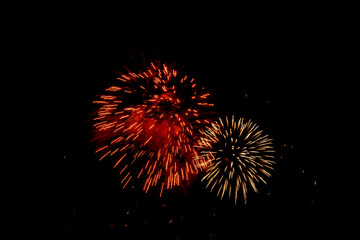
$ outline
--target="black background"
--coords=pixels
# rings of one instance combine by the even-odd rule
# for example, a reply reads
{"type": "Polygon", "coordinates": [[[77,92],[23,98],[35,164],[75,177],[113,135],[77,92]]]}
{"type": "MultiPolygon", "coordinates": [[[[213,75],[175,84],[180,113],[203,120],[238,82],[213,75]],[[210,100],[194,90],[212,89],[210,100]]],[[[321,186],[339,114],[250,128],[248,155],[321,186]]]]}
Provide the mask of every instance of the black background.
{"type": "Polygon", "coordinates": [[[59,234],[69,237],[99,234],[119,239],[141,239],[154,236],[158,239],[227,239],[233,235],[235,240],[245,236],[259,237],[312,235],[316,234],[322,219],[320,212],[321,205],[320,190],[322,182],[320,171],[323,161],[319,153],[316,135],[321,135],[319,128],[323,120],[322,113],[325,103],[324,84],[331,75],[331,47],[326,25],[322,19],[299,12],[294,16],[288,14],[272,18],[243,18],[219,21],[214,16],[211,21],[181,22],[153,20],[148,22],[144,19],[138,24],[123,24],[126,20],[106,22],[79,20],[58,24],[59,31],[50,37],[56,39],[51,54],[58,59],[51,64],[56,73],[55,82],[56,94],[55,98],[56,110],[58,144],[53,154],[61,174],[58,195],[60,200],[59,234]],[[176,63],[176,68],[194,78],[203,86],[210,90],[218,116],[233,115],[253,120],[273,139],[276,152],[276,165],[268,184],[260,187],[260,194],[250,193],[246,206],[240,202],[236,207],[230,199],[219,200],[216,195],[207,191],[199,178],[183,190],[166,192],[160,199],[157,192],[144,193],[135,189],[122,189],[117,169],[113,169],[110,162],[99,162],[94,152],[94,145],[91,141],[91,114],[95,109],[93,102],[95,96],[114,83],[115,71],[124,71],[123,64],[135,72],[157,60],[167,63],[176,63]]]}

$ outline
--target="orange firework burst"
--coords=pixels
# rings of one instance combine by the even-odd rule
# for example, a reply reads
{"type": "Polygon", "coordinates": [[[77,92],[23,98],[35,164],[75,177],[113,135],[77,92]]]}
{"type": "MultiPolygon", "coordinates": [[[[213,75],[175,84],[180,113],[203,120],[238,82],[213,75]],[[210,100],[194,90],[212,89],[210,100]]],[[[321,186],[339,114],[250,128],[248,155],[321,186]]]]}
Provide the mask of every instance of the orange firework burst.
{"type": "Polygon", "coordinates": [[[246,122],[241,118],[236,122],[233,115],[231,121],[227,116],[224,120],[220,118],[208,128],[203,131],[203,137],[201,137],[199,142],[200,156],[197,157],[208,164],[205,175],[201,180],[207,182],[206,188],[210,187],[211,192],[217,188],[217,195],[223,197],[226,191],[230,198],[232,193],[235,198],[235,205],[241,188],[245,203],[247,196],[247,189],[249,184],[255,192],[258,192],[256,185],[260,180],[266,184],[263,176],[270,177],[269,169],[274,169],[270,166],[274,163],[271,159],[274,152],[271,140],[259,130],[257,125],[250,121],[246,122]]]}
{"type": "Polygon", "coordinates": [[[210,108],[214,105],[207,102],[210,94],[200,89],[194,79],[178,73],[173,67],[158,63],[151,63],[150,67],[138,73],[129,72],[118,77],[118,85],[106,88],[106,94],[100,96],[99,100],[93,101],[100,106],[95,114],[94,121],[95,139],[99,145],[96,152],[100,154],[100,160],[110,156],[116,160],[114,166],[120,168],[121,181],[124,187],[128,184],[131,179],[144,179],[143,188],[146,193],[151,186],[161,185],[160,196],[164,189],[170,189],[189,179],[191,175],[197,174],[198,170],[197,166],[204,164],[202,159],[192,157],[197,155],[194,146],[198,139],[197,134],[199,127],[209,123],[207,119],[210,108]]]}

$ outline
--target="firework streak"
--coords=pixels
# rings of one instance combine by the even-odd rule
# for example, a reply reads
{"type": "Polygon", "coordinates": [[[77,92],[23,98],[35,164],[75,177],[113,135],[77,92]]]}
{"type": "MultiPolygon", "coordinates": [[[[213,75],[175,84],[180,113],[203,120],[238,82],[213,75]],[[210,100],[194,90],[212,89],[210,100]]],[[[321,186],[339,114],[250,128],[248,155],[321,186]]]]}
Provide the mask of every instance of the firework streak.
{"type": "Polygon", "coordinates": [[[114,167],[120,169],[121,181],[124,189],[133,178],[142,183],[143,190],[147,192],[151,186],[160,186],[160,197],[164,189],[171,189],[187,181],[200,170],[198,166],[206,166],[205,159],[199,157],[194,147],[199,139],[199,129],[210,123],[208,116],[213,104],[208,103],[209,93],[202,90],[194,80],[183,74],[179,74],[173,67],[158,63],[152,64],[144,71],[136,73],[130,71],[126,74],[120,74],[117,78],[117,84],[106,89],[106,93],[94,101],[98,108],[94,115],[94,139],[97,144],[96,152],[100,155],[100,159],[111,158],[114,162],[114,167]]]}
{"type": "Polygon", "coordinates": [[[251,186],[254,191],[258,192],[256,185],[260,180],[266,184],[264,177],[270,177],[269,169],[274,169],[270,166],[274,163],[271,159],[274,152],[271,140],[268,136],[262,134],[263,131],[259,130],[257,125],[250,121],[246,122],[241,118],[236,122],[232,115],[230,122],[228,116],[224,119],[220,119],[214,123],[212,123],[210,127],[203,131],[203,136],[199,141],[200,156],[196,157],[200,162],[205,162],[207,166],[205,175],[201,180],[207,183],[206,187],[212,191],[217,189],[217,195],[223,197],[226,191],[230,198],[233,193],[236,205],[239,191],[241,188],[245,203],[246,202],[248,186],[251,186]]]}

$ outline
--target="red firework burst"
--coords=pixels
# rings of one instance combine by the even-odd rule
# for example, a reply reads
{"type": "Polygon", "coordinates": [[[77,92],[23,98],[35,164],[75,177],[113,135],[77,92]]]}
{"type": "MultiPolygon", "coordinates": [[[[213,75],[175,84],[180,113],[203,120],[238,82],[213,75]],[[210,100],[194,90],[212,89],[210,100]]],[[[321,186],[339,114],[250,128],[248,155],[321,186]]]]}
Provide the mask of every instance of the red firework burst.
{"type": "Polygon", "coordinates": [[[124,188],[131,179],[143,179],[143,189],[146,193],[151,186],[161,185],[160,194],[161,196],[163,189],[171,189],[190,179],[190,177],[198,173],[199,167],[205,165],[200,158],[193,157],[198,155],[194,147],[198,139],[198,129],[205,124],[209,123],[208,118],[212,104],[208,103],[209,93],[200,88],[193,78],[178,73],[173,67],[158,63],[151,63],[150,67],[138,73],[128,72],[117,77],[118,83],[106,89],[106,93],[93,102],[98,104],[98,109],[95,113],[94,120],[94,138],[98,145],[96,152],[100,154],[100,160],[109,157],[116,159],[113,167],[119,167],[122,178],[121,182],[124,188]]]}

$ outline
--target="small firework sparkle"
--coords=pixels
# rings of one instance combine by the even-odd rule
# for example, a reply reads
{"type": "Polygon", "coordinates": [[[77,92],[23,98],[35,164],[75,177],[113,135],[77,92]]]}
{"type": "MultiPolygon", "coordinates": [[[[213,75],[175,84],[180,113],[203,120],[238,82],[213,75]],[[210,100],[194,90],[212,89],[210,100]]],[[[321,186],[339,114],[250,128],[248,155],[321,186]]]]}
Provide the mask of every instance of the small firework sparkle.
{"type": "Polygon", "coordinates": [[[236,122],[233,115],[229,121],[228,116],[224,119],[219,118],[219,120],[212,123],[210,127],[203,131],[203,137],[201,137],[199,142],[200,156],[196,156],[207,164],[205,176],[201,180],[207,182],[206,187],[212,191],[217,190],[217,196],[223,197],[226,191],[231,198],[232,193],[236,204],[238,198],[238,194],[241,189],[245,203],[246,203],[248,189],[249,185],[255,192],[259,192],[256,186],[260,181],[266,184],[264,177],[271,177],[269,170],[273,169],[271,165],[275,162],[271,160],[274,152],[272,145],[272,141],[267,135],[263,135],[263,131],[254,123],[250,120],[246,123],[242,117],[236,122]]]}

